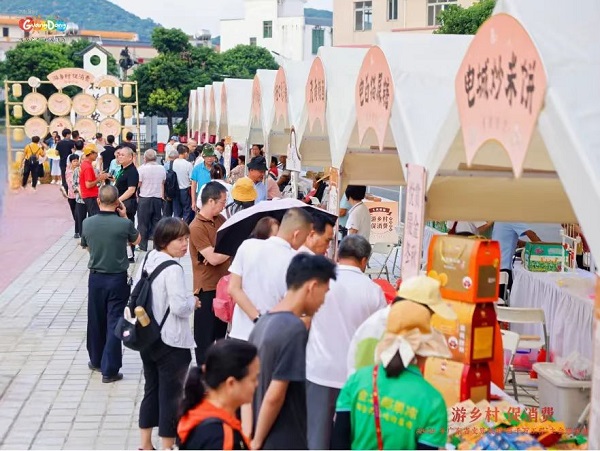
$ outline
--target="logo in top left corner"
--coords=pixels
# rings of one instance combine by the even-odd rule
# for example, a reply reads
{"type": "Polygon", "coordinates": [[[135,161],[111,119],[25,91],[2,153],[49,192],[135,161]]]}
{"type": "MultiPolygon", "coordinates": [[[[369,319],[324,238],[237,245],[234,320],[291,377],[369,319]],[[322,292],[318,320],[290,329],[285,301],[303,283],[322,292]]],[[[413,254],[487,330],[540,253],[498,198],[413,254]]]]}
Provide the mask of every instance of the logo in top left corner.
{"type": "Polygon", "coordinates": [[[65,21],[55,18],[47,18],[45,19],[28,16],[23,18],[19,20],[19,28],[26,32],[32,33],[30,32],[60,33],[65,32],[67,28],[67,24],[65,21]]]}

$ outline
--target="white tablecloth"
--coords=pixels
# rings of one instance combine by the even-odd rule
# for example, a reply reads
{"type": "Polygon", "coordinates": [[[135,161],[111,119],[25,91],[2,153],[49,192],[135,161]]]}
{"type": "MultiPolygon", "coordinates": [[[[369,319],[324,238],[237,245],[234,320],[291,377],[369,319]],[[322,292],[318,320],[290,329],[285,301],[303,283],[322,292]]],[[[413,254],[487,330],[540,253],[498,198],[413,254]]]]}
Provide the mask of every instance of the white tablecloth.
{"type": "MultiPolygon", "coordinates": [[[[515,262],[513,273],[514,280],[510,297],[510,306],[518,307],[542,308],[545,314],[550,344],[550,352],[560,357],[568,357],[573,351],[577,351],[583,356],[592,360],[592,341],[594,301],[590,296],[594,291],[595,283],[595,278],[593,274],[579,269],[574,273],[544,273],[532,272],[525,270],[520,262],[515,262]]],[[[543,336],[541,326],[517,326],[515,330],[520,333],[543,336]]]]}

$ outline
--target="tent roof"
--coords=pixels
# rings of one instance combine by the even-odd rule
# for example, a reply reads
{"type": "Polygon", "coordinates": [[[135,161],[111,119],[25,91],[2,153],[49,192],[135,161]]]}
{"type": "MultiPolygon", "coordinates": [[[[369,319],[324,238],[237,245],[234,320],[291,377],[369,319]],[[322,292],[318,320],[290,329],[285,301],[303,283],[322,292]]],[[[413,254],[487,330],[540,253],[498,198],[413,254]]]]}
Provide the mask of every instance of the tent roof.
{"type": "Polygon", "coordinates": [[[226,78],[224,83],[226,94],[226,111],[221,113],[226,115],[225,121],[227,128],[224,133],[232,137],[232,140],[236,142],[245,142],[249,134],[249,123],[248,119],[250,115],[252,96],[252,80],[242,79],[234,79],[226,78]]]}
{"type": "Polygon", "coordinates": [[[212,86],[213,87],[211,97],[211,107],[209,123],[209,128],[210,134],[218,134],[218,129],[220,121],[221,105],[221,90],[224,82],[214,82],[212,86]]]}
{"type": "Polygon", "coordinates": [[[554,165],[575,212],[585,232],[592,251],[596,256],[600,255],[600,236],[598,232],[600,221],[600,136],[597,129],[600,122],[600,53],[597,46],[600,41],[600,3],[596,0],[579,0],[576,7],[566,7],[564,2],[559,0],[498,0],[494,13],[504,12],[516,18],[529,33],[539,52],[547,73],[548,84],[544,107],[538,121],[538,127],[554,165]]]}
{"type": "Polygon", "coordinates": [[[194,131],[200,132],[202,128],[202,124],[204,115],[204,97],[205,93],[204,91],[204,87],[200,87],[196,89],[197,93],[197,106],[198,110],[196,113],[196,120],[194,126],[194,131]]]}
{"type": "Polygon", "coordinates": [[[326,111],[327,134],[329,142],[332,165],[337,168],[341,167],[351,135],[356,123],[356,111],[354,94],[357,76],[367,50],[366,48],[349,48],[321,47],[318,52],[318,56],[322,61],[325,73],[327,105],[326,111]]]}
{"type": "Polygon", "coordinates": [[[312,61],[287,61],[282,65],[285,74],[288,94],[288,124],[295,127],[298,140],[301,140],[302,135],[306,126],[307,121],[306,100],[305,95],[306,85],[312,62],[312,61]]]}
{"type": "MultiPolygon", "coordinates": [[[[273,70],[259,69],[256,73],[255,78],[257,78],[259,82],[261,90],[261,98],[260,125],[262,136],[252,136],[251,139],[253,143],[257,143],[256,139],[264,140],[270,133],[273,125],[274,117],[274,88],[277,71],[273,70]]],[[[252,117],[250,114],[249,120],[252,124],[252,117]]]]}

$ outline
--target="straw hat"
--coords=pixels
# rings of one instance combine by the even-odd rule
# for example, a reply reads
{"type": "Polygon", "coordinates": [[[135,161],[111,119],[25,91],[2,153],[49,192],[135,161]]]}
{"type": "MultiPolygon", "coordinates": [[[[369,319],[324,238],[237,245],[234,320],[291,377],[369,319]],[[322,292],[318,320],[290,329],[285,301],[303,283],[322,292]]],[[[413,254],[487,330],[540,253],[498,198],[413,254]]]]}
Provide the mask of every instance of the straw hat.
{"type": "Polygon", "coordinates": [[[329,179],[331,174],[331,168],[329,167],[323,172],[319,172],[319,174],[317,174],[317,182],[320,182],[326,179],[329,179]]]}
{"type": "Polygon", "coordinates": [[[420,275],[402,281],[398,294],[399,297],[421,304],[428,307],[435,313],[446,319],[453,320],[457,318],[456,313],[442,300],[440,292],[440,281],[424,275],[420,275]]]}
{"type": "Polygon", "coordinates": [[[254,183],[251,179],[247,177],[243,177],[236,181],[232,188],[231,194],[233,199],[240,202],[250,202],[255,201],[257,197],[257,193],[255,188],[254,183]]]}
{"type": "Polygon", "coordinates": [[[375,350],[375,362],[381,362],[386,369],[396,355],[400,356],[404,368],[411,364],[416,356],[450,358],[452,355],[442,334],[431,327],[431,319],[432,315],[429,309],[423,304],[407,300],[394,303],[388,317],[386,332],[375,350]]]}

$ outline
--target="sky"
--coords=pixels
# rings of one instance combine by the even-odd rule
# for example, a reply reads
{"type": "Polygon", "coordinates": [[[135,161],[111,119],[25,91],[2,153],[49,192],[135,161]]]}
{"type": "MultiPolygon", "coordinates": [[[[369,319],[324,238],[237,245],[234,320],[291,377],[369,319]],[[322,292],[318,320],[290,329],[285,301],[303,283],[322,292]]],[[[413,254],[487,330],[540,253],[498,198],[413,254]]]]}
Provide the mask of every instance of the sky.
{"type": "MultiPolygon", "coordinates": [[[[243,17],[243,0],[172,0],[160,1],[138,0],[110,0],[111,2],[136,15],[143,19],[150,18],[168,28],[180,28],[188,34],[193,34],[203,29],[209,29],[214,37],[219,35],[219,20],[243,17]]],[[[308,0],[305,7],[333,10],[333,0],[308,0]]]]}

